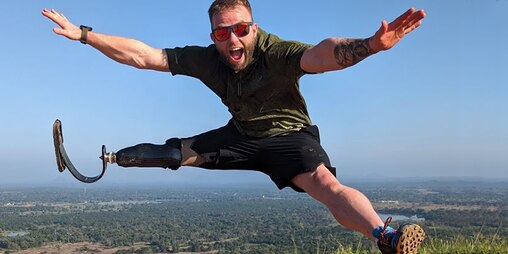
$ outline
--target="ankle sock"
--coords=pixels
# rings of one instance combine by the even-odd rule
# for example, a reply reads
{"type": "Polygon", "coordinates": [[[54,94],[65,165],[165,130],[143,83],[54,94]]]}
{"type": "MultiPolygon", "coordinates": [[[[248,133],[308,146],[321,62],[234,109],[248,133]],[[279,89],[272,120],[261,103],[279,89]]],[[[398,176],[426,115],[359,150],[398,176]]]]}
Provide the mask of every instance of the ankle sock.
{"type": "MultiPolygon", "coordinates": [[[[380,226],[376,228],[372,231],[372,235],[375,236],[373,237],[379,240],[381,236],[381,232],[383,231],[384,226],[380,226]]],[[[385,236],[387,237],[391,234],[396,233],[396,230],[389,226],[386,229],[386,231],[385,236]]]]}

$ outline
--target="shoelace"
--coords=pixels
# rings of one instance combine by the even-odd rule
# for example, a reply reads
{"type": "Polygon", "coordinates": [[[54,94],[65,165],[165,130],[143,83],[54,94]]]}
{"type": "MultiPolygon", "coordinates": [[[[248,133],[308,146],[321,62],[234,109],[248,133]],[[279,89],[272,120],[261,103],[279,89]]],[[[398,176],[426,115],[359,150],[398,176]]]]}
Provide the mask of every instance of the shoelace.
{"type": "Polygon", "coordinates": [[[387,227],[388,227],[392,220],[392,218],[390,215],[386,220],[384,224],[383,228],[380,234],[380,241],[382,242],[386,242],[385,235],[387,227]]]}

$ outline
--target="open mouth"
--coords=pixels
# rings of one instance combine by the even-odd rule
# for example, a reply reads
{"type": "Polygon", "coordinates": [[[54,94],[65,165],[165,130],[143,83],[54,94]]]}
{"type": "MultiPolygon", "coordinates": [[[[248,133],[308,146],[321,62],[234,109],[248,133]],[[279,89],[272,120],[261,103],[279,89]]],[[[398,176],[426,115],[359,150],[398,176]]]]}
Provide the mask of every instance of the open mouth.
{"type": "Polygon", "coordinates": [[[240,61],[243,55],[244,51],[244,49],[242,48],[234,48],[229,51],[230,55],[231,58],[235,61],[240,61]]]}

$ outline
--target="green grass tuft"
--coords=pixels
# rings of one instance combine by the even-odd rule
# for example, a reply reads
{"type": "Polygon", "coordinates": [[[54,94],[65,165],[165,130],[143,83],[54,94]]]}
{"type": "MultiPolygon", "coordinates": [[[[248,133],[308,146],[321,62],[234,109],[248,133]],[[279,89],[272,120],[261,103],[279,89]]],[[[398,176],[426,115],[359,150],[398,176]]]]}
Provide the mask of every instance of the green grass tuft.
{"type": "MultiPolygon", "coordinates": [[[[418,252],[420,254],[433,254],[437,253],[442,254],[508,254],[508,240],[498,237],[494,236],[486,237],[477,236],[474,238],[467,238],[459,236],[452,240],[446,240],[436,239],[429,237],[424,241],[418,252]]],[[[346,246],[343,246],[331,253],[336,254],[366,254],[381,253],[373,246],[365,246],[359,245],[356,247],[350,245],[346,246]]]]}

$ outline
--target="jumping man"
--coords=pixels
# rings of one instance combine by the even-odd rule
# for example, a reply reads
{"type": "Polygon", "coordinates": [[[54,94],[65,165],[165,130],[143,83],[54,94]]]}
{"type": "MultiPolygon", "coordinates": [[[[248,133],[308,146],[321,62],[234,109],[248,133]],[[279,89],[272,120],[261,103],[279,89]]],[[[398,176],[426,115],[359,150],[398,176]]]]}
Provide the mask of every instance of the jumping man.
{"type": "Polygon", "coordinates": [[[389,220],[384,223],[375,211],[367,197],[357,190],[340,183],[326,153],[320,144],[318,128],[311,122],[304,99],[299,91],[299,79],[306,74],[327,72],[347,68],[378,52],[390,49],[407,34],[419,26],[426,13],[422,10],[410,9],[389,24],[385,20],[372,37],[362,39],[328,38],[315,45],[283,40],[273,34],[264,31],[254,22],[249,0],[215,0],[208,10],[211,26],[210,38],[214,43],[206,47],[190,46],[161,49],[151,47],[137,40],[98,33],[86,26],[76,26],[61,13],[54,10],[43,10],[42,14],[60,26],[53,29],[55,33],[91,46],[117,62],[138,68],[169,72],[173,75],[185,75],[199,79],[220,98],[233,117],[225,126],[192,137],[168,139],[163,145],[141,144],[118,151],[111,162],[124,167],[159,167],[177,169],[181,166],[191,166],[209,169],[240,169],[260,171],[268,175],[279,188],[290,187],[297,191],[306,193],[326,206],[341,225],[360,232],[377,243],[382,253],[416,253],[425,235],[423,229],[415,224],[406,224],[396,230],[388,226],[389,220]]]}

